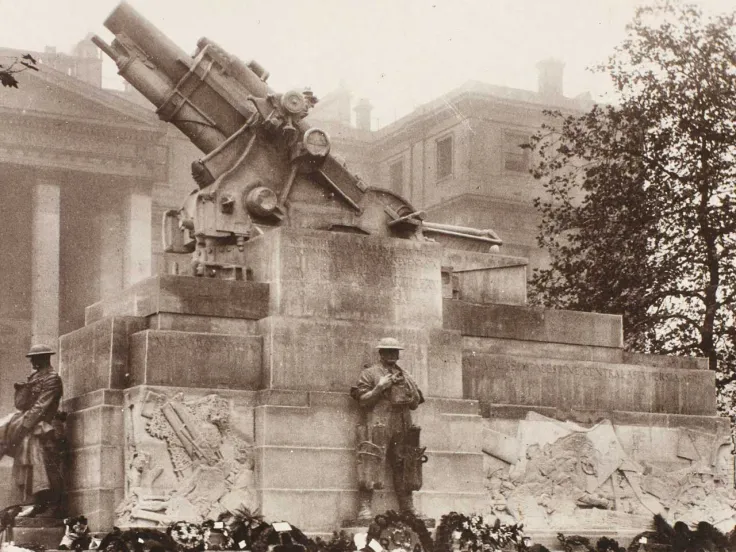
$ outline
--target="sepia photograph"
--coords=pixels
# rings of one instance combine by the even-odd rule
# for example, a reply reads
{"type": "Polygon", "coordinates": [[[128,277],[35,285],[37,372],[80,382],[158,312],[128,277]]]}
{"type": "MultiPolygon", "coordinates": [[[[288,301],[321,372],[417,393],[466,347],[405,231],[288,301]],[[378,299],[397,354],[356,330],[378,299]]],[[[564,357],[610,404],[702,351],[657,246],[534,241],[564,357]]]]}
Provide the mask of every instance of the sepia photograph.
{"type": "Polygon", "coordinates": [[[736,552],[736,4],[729,0],[72,0],[0,0],[0,223],[6,251],[0,276],[0,552],[84,551],[137,552],[736,552]]]}

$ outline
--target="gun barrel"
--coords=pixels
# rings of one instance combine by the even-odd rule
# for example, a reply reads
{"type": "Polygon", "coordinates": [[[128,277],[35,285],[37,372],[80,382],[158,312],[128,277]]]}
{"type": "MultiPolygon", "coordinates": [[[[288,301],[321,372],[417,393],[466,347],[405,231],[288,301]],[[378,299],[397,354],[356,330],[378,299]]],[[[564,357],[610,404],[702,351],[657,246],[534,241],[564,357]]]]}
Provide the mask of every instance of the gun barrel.
{"type": "Polygon", "coordinates": [[[189,71],[188,63],[191,59],[189,55],[180,48],[126,2],[121,2],[103,23],[116,36],[125,36],[149,57],[153,63],[175,83],[189,71]]]}

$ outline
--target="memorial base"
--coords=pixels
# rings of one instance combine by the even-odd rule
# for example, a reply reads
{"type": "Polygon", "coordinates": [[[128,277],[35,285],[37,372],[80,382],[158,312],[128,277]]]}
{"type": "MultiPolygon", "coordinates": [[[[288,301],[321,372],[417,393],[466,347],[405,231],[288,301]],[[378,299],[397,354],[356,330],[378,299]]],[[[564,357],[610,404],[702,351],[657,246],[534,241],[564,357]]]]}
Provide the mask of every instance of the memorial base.
{"type": "MultiPolygon", "coordinates": [[[[448,254],[438,244],[284,228],[267,233],[245,244],[253,281],[227,281],[164,275],[135,284],[118,297],[87,307],[86,326],[61,338],[59,361],[64,384],[72,462],[69,480],[70,515],[87,515],[92,531],[108,531],[114,526],[161,527],[178,520],[200,521],[240,507],[259,509],[268,521],[285,520],[304,531],[329,535],[358,514],[355,443],[358,409],[348,392],[365,364],[376,362],[375,342],[392,336],[406,344],[400,364],[414,377],[427,399],[413,414],[429,459],[424,466],[422,489],[413,495],[417,512],[435,520],[452,511],[523,524],[532,537],[557,534],[632,535],[648,527],[653,515],[733,526],[736,500],[726,421],[715,416],[715,378],[702,361],[624,353],[621,317],[533,308],[523,305],[523,267],[512,259],[448,254]],[[450,279],[467,290],[447,290],[448,261],[465,270],[488,269],[482,276],[450,279]],[[456,298],[481,299],[486,286],[502,304],[482,304],[456,298]]],[[[374,513],[398,509],[391,487],[374,495],[374,513]]]]}

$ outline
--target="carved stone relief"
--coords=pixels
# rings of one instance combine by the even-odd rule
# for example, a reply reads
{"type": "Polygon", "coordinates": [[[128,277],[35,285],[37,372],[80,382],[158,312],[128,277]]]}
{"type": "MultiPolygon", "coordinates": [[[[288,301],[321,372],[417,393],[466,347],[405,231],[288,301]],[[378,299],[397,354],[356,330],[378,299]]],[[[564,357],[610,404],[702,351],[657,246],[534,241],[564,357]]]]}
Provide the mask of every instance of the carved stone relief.
{"type": "Polygon", "coordinates": [[[244,507],[252,508],[256,507],[254,464],[252,436],[246,428],[253,425],[240,420],[232,401],[216,394],[187,396],[181,393],[169,395],[149,389],[142,397],[129,405],[126,432],[128,439],[126,458],[127,467],[125,497],[116,512],[118,525],[165,525],[180,520],[198,522],[207,519],[215,519],[220,513],[244,507]]]}
{"type": "MultiPolygon", "coordinates": [[[[590,427],[559,421],[531,412],[520,423],[516,438],[487,428],[483,450],[488,456],[487,488],[493,512],[505,522],[523,522],[527,528],[557,530],[573,527],[597,528],[612,523],[621,529],[642,527],[649,523],[653,514],[662,514],[667,520],[691,522],[705,521],[729,531],[736,522],[736,492],[730,482],[727,463],[729,441],[722,435],[679,429],[676,457],[659,461],[634,460],[635,451],[627,452],[608,419],[590,427]]],[[[634,434],[632,441],[635,445],[638,437],[634,434]]]]}

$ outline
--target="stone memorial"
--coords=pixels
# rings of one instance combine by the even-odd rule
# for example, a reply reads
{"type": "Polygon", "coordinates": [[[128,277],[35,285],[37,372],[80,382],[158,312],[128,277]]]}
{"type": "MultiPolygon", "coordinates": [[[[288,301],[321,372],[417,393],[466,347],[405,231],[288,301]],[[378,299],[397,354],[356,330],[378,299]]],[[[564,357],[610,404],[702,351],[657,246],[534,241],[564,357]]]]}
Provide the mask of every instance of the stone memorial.
{"type": "Polygon", "coordinates": [[[167,244],[192,270],[141,280],[118,296],[87,307],[85,327],[60,338],[60,372],[64,381],[71,459],[68,482],[69,514],[87,516],[91,531],[165,525],[177,520],[200,521],[241,507],[258,508],[267,519],[284,519],[310,533],[330,533],[346,521],[391,509],[410,509],[435,520],[450,511],[491,515],[524,523],[528,532],[542,541],[562,532],[629,537],[647,527],[654,512],[671,519],[704,520],[730,529],[736,520],[728,421],[715,415],[715,378],[704,361],[630,354],[623,350],[621,317],[533,308],[525,305],[525,260],[501,255],[493,232],[430,224],[401,197],[367,186],[329,155],[329,138],[308,126],[303,118],[313,97],[307,93],[273,94],[264,82],[268,72],[255,62],[244,64],[204,38],[192,59],[124,3],[105,23],[118,36],[112,47],[97,41],[118,63],[121,73],[156,105],[160,116],[178,126],[206,155],[192,167],[199,186],[179,212],[166,214],[167,244]],[[404,346],[401,368],[405,384],[390,387],[408,392],[403,422],[407,455],[388,454],[390,432],[382,440],[368,423],[367,385],[350,394],[364,367],[381,362],[375,345],[388,336],[404,346]],[[401,477],[380,473],[364,453],[373,451],[381,461],[386,456],[412,460],[401,477]],[[209,126],[191,124],[204,117],[209,126]]]}

